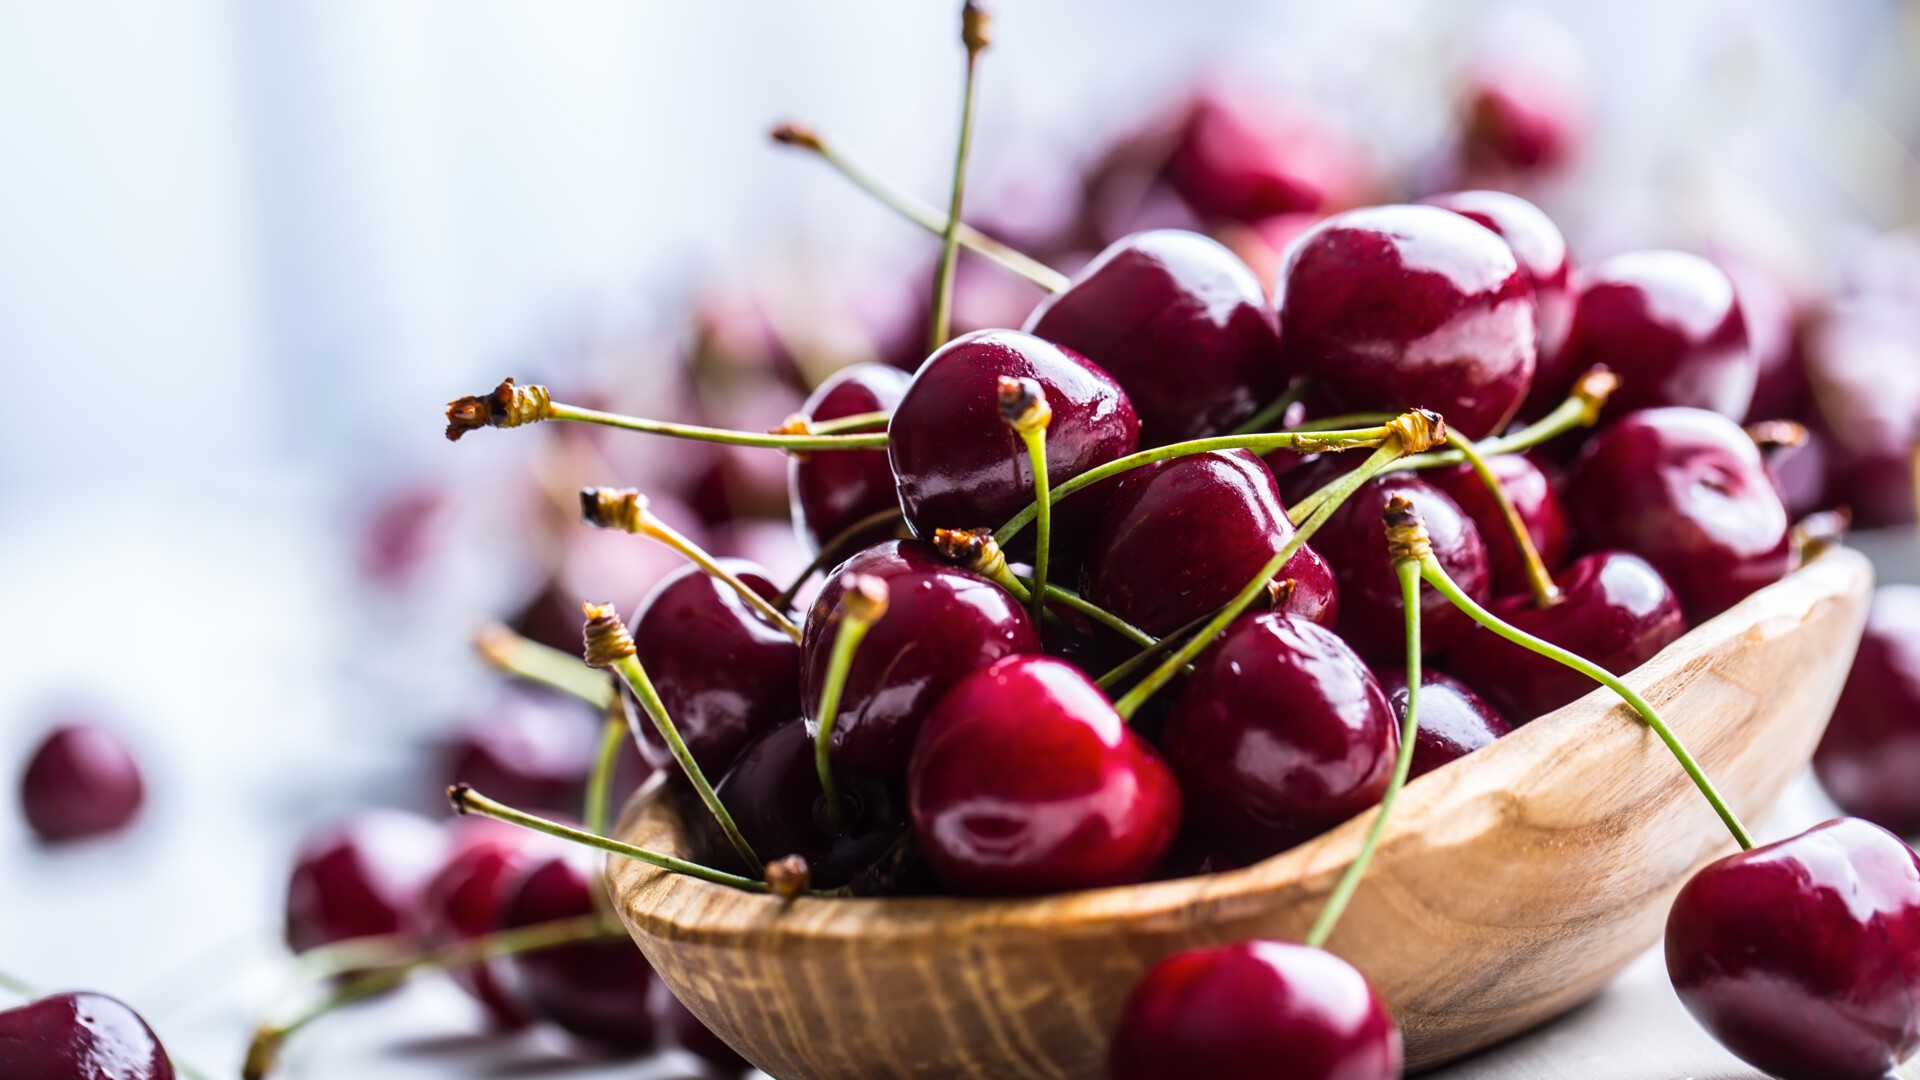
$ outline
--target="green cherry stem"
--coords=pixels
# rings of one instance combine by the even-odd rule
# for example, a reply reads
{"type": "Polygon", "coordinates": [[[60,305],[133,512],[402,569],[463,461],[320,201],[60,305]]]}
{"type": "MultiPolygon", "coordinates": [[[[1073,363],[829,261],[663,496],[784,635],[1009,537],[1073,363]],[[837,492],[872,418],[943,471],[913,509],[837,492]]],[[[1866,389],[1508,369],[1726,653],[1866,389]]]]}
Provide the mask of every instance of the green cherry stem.
{"type": "Polygon", "coordinates": [[[756,433],[639,418],[555,402],[546,386],[532,384],[521,386],[509,377],[490,393],[459,398],[447,405],[447,438],[455,442],[465,433],[483,428],[513,428],[546,421],[570,421],[706,442],[800,451],[822,451],[874,449],[886,447],[885,431],[855,434],[830,434],[756,433]]]}
{"type": "Polygon", "coordinates": [[[1560,602],[1561,594],[1543,560],[1527,526],[1499,478],[1494,475],[1480,451],[1472,441],[1450,432],[1449,443],[1457,448],[1494,502],[1522,559],[1530,591],[1536,605],[1542,609],[1560,602]]]}
{"type": "MultiPolygon", "coordinates": [[[[1178,645],[1180,640],[1205,624],[1211,616],[1203,615],[1176,629],[1158,640],[1144,646],[1133,655],[1096,679],[1096,685],[1103,689],[1109,689],[1146,665],[1163,656],[1178,645]]],[[[1191,664],[1185,672],[1191,674],[1191,664]]]]}
{"type": "Polygon", "coordinates": [[[448,789],[448,797],[455,811],[462,814],[478,814],[590,848],[644,863],[663,870],[750,892],[766,892],[768,887],[764,881],[725,872],[673,856],[632,845],[529,813],[496,801],[464,784],[456,784],[448,789]]]}
{"type": "Polygon", "coordinates": [[[959,227],[962,217],[966,174],[976,111],[979,57],[989,44],[990,16],[978,3],[967,0],[962,11],[962,41],[966,51],[962,114],[956,149],[946,224],[942,232],[942,252],[935,285],[928,345],[928,353],[938,350],[950,338],[954,278],[959,247],[959,227]]]}
{"type": "Polygon", "coordinates": [[[473,642],[476,652],[492,667],[511,676],[552,688],[604,710],[616,695],[610,679],[588,667],[576,656],[528,639],[499,623],[487,622],[475,631],[473,642]]]}
{"type": "Polygon", "coordinates": [[[1052,414],[1043,389],[1035,379],[1001,376],[998,382],[998,406],[1002,419],[1024,443],[1033,476],[1036,513],[1036,553],[1033,565],[1032,592],[1033,614],[1037,620],[1044,614],[1046,597],[1052,524],[1050,490],[1046,449],[1046,437],[1052,414]]]}
{"type": "MultiPolygon", "coordinates": [[[[1113,613],[1087,600],[1077,592],[1049,582],[1045,587],[1045,599],[1049,605],[1056,604],[1079,613],[1119,634],[1135,645],[1145,648],[1153,647],[1159,640],[1113,613]]],[[[1031,598],[1032,579],[1013,574],[1014,579],[1031,598]]]]}
{"type": "Polygon", "coordinates": [[[884,429],[892,417],[890,411],[881,410],[847,415],[829,420],[815,421],[805,421],[808,432],[815,435],[827,435],[854,432],[876,427],[884,429]]]}
{"type": "Polygon", "coordinates": [[[586,660],[593,667],[608,668],[625,681],[693,788],[747,866],[759,871],[763,866],[689,750],[646,671],[638,661],[633,640],[612,605],[584,604],[586,660]]]}
{"type": "MultiPolygon", "coordinates": [[[[962,530],[936,529],[933,540],[934,546],[947,560],[997,583],[1022,604],[1031,603],[1035,595],[1030,578],[1024,578],[1012,572],[997,541],[987,529],[962,530]]],[[[1111,612],[1094,604],[1070,589],[1048,582],[1044,594],[1049,606],[1041,612],[1043,620],[1064,625],[1050,606],[1056,604],[1078,612],[1116,632],[1135,644],[1144,647],[1153,645],[1157,639],[1111,612]]]]}
{"type": "Polygon", "coordinates": [[[849,577],[837,613],[839,622],[818,707],[814,750],[816,770],[825,794],[827,823],[834,831],[843,831],[851,825],[845,800],[833,775],[830,754],[835,722],[851,664],[868,629],[885,615],[889,597],[888,586],[884,580],[871,575],[855,574],[849,577]]]}
{"type": "Polygon", "coordinates": [[[630,736],[624,706],[617,696],[606,706],[600,744],[587,782],[583,817],[587,830],[594,833],[606,833],[609,821],[611,785],[620,751],[630,736]]]}
{"type": "Polygon", "coordinates": [[[1285,392],[1262,408],[1229,433],[1233,435],[1263,433],[1283,419],[1287,411],[1302,398],[1310,386],[1309,380],[1302,378],[1294,381],[1285,392]]]}
{"type": "Polygon", "coordinates": [[[42,995],[30,984],[4,971],[0,971],[0,988],[18,997],[29,1000],[35,999],[42,995]]]}
{"type": "Polygon", "coordinates": [[[783,610],[791,610],[794,598],[809,579],[837,562],[846,547],[855,539],[870,530],[903,519],[901,511],[896,508],[889,508],[859,519],[821,546],[819,551],[788,587],[775,597],[772,603],[783,610]]]}

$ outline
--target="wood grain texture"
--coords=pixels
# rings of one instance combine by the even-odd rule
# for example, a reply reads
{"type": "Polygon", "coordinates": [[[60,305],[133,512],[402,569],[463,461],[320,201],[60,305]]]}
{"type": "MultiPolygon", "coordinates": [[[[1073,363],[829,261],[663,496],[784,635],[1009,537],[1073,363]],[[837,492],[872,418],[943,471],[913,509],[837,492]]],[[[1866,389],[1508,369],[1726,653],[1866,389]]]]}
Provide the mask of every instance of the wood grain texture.
{"type": "MultiPolygon", "coordinates": [[[[885,1077],[1072,1078],[1101,1076],[1109,1026],[1134,983],[1152,962],[1183,949],[1258,937],[1299,939],[1356,850],[1370,817],[1366,816],[1247,869],[1200,878],[1021,901],[926,899],[777,901],[671,875],[615,857],[608,864],[617,910],[648,959],[690,1008],[753,1062],[780,1079],[885,1077]]],[[[1597,691],[1407,788],[1369,874],[1328,946],[1361,969],[1391,1004],[1405,1035],[1410,1069],[1450,1060],[1530,1027],[1589,997],[1659,937],[1670,898],[1693,869],[1733,847],[1723,828],[1657,739],[1606,691],[1597,691]]],[[[1859,554],[1839,548],[1689,633],[1627,679],[1669,720],[1742,815],[1761,815],[1810,756],[1848,668],[1864,617],[1873,572],[1859,554]]],[[[682,851],[679,823],[664,804],[641,794],[621,821],[622,838],[645,846],[682,851]]]]}

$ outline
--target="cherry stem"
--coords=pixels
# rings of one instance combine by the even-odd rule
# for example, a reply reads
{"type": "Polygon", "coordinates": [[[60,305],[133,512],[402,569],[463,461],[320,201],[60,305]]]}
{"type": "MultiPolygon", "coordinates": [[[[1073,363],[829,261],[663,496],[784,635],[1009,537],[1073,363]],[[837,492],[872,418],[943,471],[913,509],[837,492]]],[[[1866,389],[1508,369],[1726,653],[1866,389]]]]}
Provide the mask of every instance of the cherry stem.
{"type": "MultiPolygon", "coordinates": [[[[881,177],[830,143],[813,128],[787,122],[775,127],[771,134],[776,142],[811,151],[847,179],[902,217],[937,236],[945,236],[951,218],[881,177]]],[[[1070,283],[1068,277],[962,221],[957,230],[958,244],[1051,293],[1061,291],[1070,283]]]]}
{"type": "Polygon", "coordinates": [[[780,608],[790,610],[797,593],[811,577],[834,564],[843,550],[855,539],[869,530],[888,523],[902,519],[903,515],[897,508],[889,508],[864,517],[854,522],[821,546],[819,551],[789,586],[774,598],[773,603],[780,608]]]}
{"type": "Polygon", "coordinates": [[[1678,737],[1645,699],[1612,673],[1584,658],[1511,626],[1490,613],[1458,588],[1438,561],[1429,554],[1419,561],[1423,578],[1453,604],[1482,626],[1513,643],[1582,673],[1612,690],[1631,707],[1668,748],[1744,850],[1755,846],[1751,835],[1678,737]]]}
{"type": "MultiPolygon", "coordinates": [[[[1052,504],[1110,477],[1159,461],[1220,450],[1243,449],[1262,451],[1284,448],[1307,454],[1383,446],[1394,436],[1390,426],[1382,425],[1366,428],[1320,431],[1299,430],[1273,433],[1226,435],[1186,441],[1143,450],[1093,468],[1051,488],[1048,501],[1052,504]]],[[[1038,504],[1030,504],[1010,518],[993,536],[1003,547],[1038,516],[1038,504]]]]}
{"type": "Polygon", "coordinates": [[[473,642],[476,651],[489,665],[511,676],[565,693],[604,710],[617,696],[607,677],[587,666],[576,656],[529,639],[496,622],[486,622],[475,631],[473,642]]]}
{"type": "Polygon", "coordinates": [[[1316,949],[1324,944],[1355,894],[1377,849],[1399,793],[1408,782],[1418,735],[1417,706],[1422,677],[1422,640],[1419,592],[1421,569],[1418,558],[1397,558],[1393,566],[1400,583],[1406,625],[1406,683],[1408,693],[1394,768],[1374,818],[1352,863],[1345,869],[1303,941],[1316,949]]]}
{"type": "Polygon", "coordinates": [[[663,870],[750,892],[766,892],[767,888],[765,881],[730,873],[576,828],[520,810],[492,799],[464,784],[457,784],[448,788],[448,797],[457,813],[478,814],[590,848],[644,863],[663,870]]]}
{"type": "Polygon", "coordinates": [[[509,377],[489,394],[459,398],[447,406],[447,438],[457,441],[464,433],[482,428],[512,428],[545,421],[564,421],[597,425],[705,442],[800,451],[822,451],[876,449],[886,447],[887,437],[885,431],[859,434],[810,434],[750,432],[645,419],[552,401],[548,388],[535,384],[519,386],[509,377]]]}
{"type": "MultiPolygon", "coordinates": [[[[1177,645],[1179,640],[1204,625],[1210,616],[1202,615],[1139,650],[1131,657],[1117,665],[1096,679],[1096,685],[1103,689],[1108,689],[1152,661],[1162,656],[1177,645]]],[[[1191,674],[1192,669],[1190,663],[1185,672],[1191,674]]]]}
{"type": "Polygon", "coordinates": [[[1044,617],[1052,525],[1049,475],[1046,451],[1046,437],[1052,414],[1043,389],[1035,379],[1001,376],[998,382],[998,406],[1002,419],[1024,443],[1033,477],[1036,511],[1036,552],[1032,582],[1032,609],[1036,620],[1044,617]]]}
{"type": "Polygon", "coordinates": [[[750,606],[754,608],[797,643],[801,640],[801,631],[781,609],[729,571],[697,544],[652,514],[647,498],[634,489],[586,487],[579,494],[583,521],[594,527],[618,529],[654,540],[674,550],[712,576],[728,585],[750,606]]]}
{"type": "Polygon", "coordinates": [[[628,725],[623,706],[616,697],[605,709],[602,737],[586,789],[583,819],[589,832],[606,833],[610,814],[610,792],[612,779],[620,752],[629,737],[628,725]]]}
{"type": "Polygon", "coordinates": [[[30,984],[4,971],[0,971],[0,988],[10,992],[22,998],[30,1000],[38,998],[41,994],[30,984]]]}
{"type": "Polygon", "coordinates": [[[889,591],[884,580],[870,575],[852,575],[837,611],[839,625],[831,652],[818,710],[814,747],[815,765],[825,795],[827,822],[835,832],[844,832],[851,824],[844,797],[835,780],[830,760],[831,742],[838,710],[852,662],[869,628],[885,614],[889,591]]]}
{"type": "Polygon", "coordinates": [[[966,172],[976,112],[979,57],[987,45],[988,15],[972,0],[963,6],[962,37],[966,52],[962,116],[957,142],[947,218],[942,234],[942,253],[935,284],[928,344],[928,353],[938,349],[950,339],[954,279],[959,245],[959,224],[962,218],[966,172]]]}
{"type": "Polygon", "coordinates": [[[612,668],[626,683],[640,701],[645,712],[668,747],[671,754],[705,806],[713,815],[731,844],[748,866],[757,870],[763,866],[687,747],[645,670],[632,654],[615,660],[612,668]]]}
{"type": "Polygon", "coordinates": [[[838,434],[857,431],[874,427],[884,428],[891,419],[891,411],[879,410],[848,415],[828,420],[817,421],[807,420],[807,431],[815,435],[838,434]]]}
{"type": "Polygon", "coordinates": [[[1560,601],[1561,594],[1543,560],[1527,526],[1499,478],[1493,474],[1484,457],[1471,441],[1455,433],[1450,433],[1449,442],[1459,450],[1495,504],[1521,557],[1534,603],[1539,608],[1549,608],[1560,601]]]}
{"type": "MultiPolygon", "coordinates": [[[[1619,382],[1618,377],[1603,367],[1596,367],[1579,378],[1569,396],[1539,420],[1509,434],[1480,441],[1475,447],[1485,456],[1495,456],[1528,450],[1576,429],[1593,426],[1599,421],[1601,410],[1619,382]]],[[[1393,471],[1413,470],[1461,464],[1466,458],[1458,449],[1412,455],[1393,466],[1393,471]]]]}
{"type": "Polygon", "coordinates": [[[1302,398],[1310,386],[1309,380],[1302,378],[1296,380],[1277,398],[1262,408],[1233,430],[1229,434],[1250,434],[1261,433],[1284,418],[1287,411],[1302,398]]]}
{"type": "MultiPolygon", "coordinates": [[[[1093,603],[1071,589],[1049,583],[1044,588],[1044,597],[1047,604],[1057,604],[1077,612],[1125,637],[1134,644],[1143,648],[1152,647],[1159,640],[1115,614],[1093,603]]],[[[1012,590],[1019,599],[1028,600],[1033,598],[1032,579],[1009,574],[1019,588],[1012,590]]]]}

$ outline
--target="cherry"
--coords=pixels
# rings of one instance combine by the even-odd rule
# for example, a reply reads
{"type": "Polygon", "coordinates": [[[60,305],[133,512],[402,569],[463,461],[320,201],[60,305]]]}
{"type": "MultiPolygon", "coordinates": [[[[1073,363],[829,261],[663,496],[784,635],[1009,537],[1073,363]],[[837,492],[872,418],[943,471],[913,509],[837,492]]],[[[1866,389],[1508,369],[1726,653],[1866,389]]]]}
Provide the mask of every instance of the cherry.
{"type": "Polygon", "coordinates": [[[1461,127],[1460,156],[1468,168],[1515,178],[1548,171],[1565,163],[1577,150],[1585,137],[1588,88],[1583,60],[1576,43],[1560,28],[1543,20],[1508,18],[1482,47],[1464,78],[1460,100],[1461,127]]]}
{"type": "Polygon", "coordinates": [[[1667,249],[1620,253],[1582,272],[1566,345],[1547,362],[1536,379],[1535,403],[1550,403],[1562,399],[1579,373],[1603,364],[1620,376],[1621,384],[1610,400],[1604,415],[1615,418],[1631,410],[1657,406],[1689,406],[1713,411],[1735,419],[1744,417],[1753,394],[1759,368],[1750,347],[1747,326],[1729,276],[1701,256],[1667,249]]]}
{"type": "Polygon", "coordinates": [[[1833,305],[1809,331],[1806,360],[1822,427],[1832,436],[1831,497],[1851,507],[1856,524],[1869,527],[1907,523],[1916,519],[1912,449],[1920,439],[1920,304],[1870,297],[1852,299],[1833,305]]]}
{"type": "MultiPolygon", "coordinates": [[[[816,552],[861,520],[899,505],[892,471],[885,450],[855,450],[792,455],[788,467],[788,492],[795,529],[816,552]]],[[[886,364],[864,363],[841,368],[819,385],[807,398],[800,411],[812,421],[826,421],[874,411],[890,411],[897,406],[911,381],[907,374],[886,364]]],[[[850,540],[850,549],[887,538],[888,526],[850,540]]]]}
{"type": "MultiPolygon", "coordinates": [[[[749,604],[727,583],[690,564],[665,577],[643,601],[631,624],[637,659],[651,677],[668,713],[702,771],[722,772],[749,738],[799,714],[799,647],[785,631],[749,604]]],[[[720,559],[719,565],[763,597],[772,599],[780,591],[759,565],[736,559],[720,559]]],[[[665,768],[674,762],[665,742],[651,723],[638,725],[640,752],[653,767],[665,768]]]]}
{"type": "Polygon", "coordinates": [[[1913,781],[1920,772],[1920,586],[1888,585],[1876,590],[1858,652],[1822,741],[1814,757],[1814,767],[1824,787],[1842,809],[1906,836],[1920,832],[1920,785],[1913,781]]]}
{"type": "MultiPolygon", "coordinates": [[[[1493,601],[1489,610],[1509,625],[1573,652],[1620,676],[1644,663],[1687,631],[1680,603],[1665,579],[1641,557],[1612,549],[1584,555],[1555,577],[1561,594],[1558,602],[1542,609],[1526,594],[1493,601]]],[[[1597,685],[1585,675],[1482,629],[1470,634],[1447,653],[1448,670],[1489,699],[1514,723],[1525,723],[1585,695],[1597,685]]]]}
{"type": "Polygon", "coordinates": [[[1812,411],[1811,391],[1799,333],[1800,311],[1796,299],[1777,275],[1747,259],[1722,260],[1722,268],[1729,276],[1745,321],[1756,366],[1756,386],[1744,420],[1749,423],[1776,419],[1806,419],[1812,411]]]}
{"type": "MultiPolygon", "coordinates": [[[[492,933],[500,929],[508,888],[516,884],[530,862],[533,833],[486,818],[470,817],[454,823],[450,855],[426,887],[422,910],[427,942],[441,948],[492,933]]],[[[490,961],[451,969],[448,974],[484,1007],[490,1019],[499,1029],[508,1030],[522,1026],[530,1019],[524,1009],[504,988],[502,961],[490,961]]]]}
{"type": "Polygon", "coordinates": [[[671,993],[667,992],[654,995],[654,1021],[658,1029],[666,1031],[677,1046],[701,1059],[723,1074],[737,1076],[751,1067],[742,1056],[715,1033],[671,993]]]}
{"type": "Polygon", "coordinates": [[[173,1080],[176,1073],[158,1038],[142,1018],[124,1003],[102,994],[84,991],[55,994],[0,1012],[0,1074],[12,1080],[173,1080]]]}
{"type": "Polygon", "coordinates": [[[1288,370],[1307,375],[1337,410],[1397,412],[1418,406],[1442,413],[1451,429],[1476,440],[1500,430],[1518,409],[1530,386],[1536,363],[1536,307],[1528,280],[1509,245],[1493,232],[1459,214],[1429,206],[1392,205],[1353,210],[1325,220],[1294,241],[1274,290],[1283,354],[1288,370]]]}
{"type": "MultiPolygon", "coordinates": [[[[1085,598],[1155,636],[1165,635],[1226,605],[1297,531],[1289,521],[1272,476],[1259,457],[1244,449],[1169,458],[1133,469],[1115,479],[1087,552],[1082,579],[1085,598]]],[[[1304,547],[1288,561],[1277,578],[1295,581],[1282,606],[1331,627],[1338,610],[1338,590],[1332,571],[1311,547],[1304,547]]]]}
{"type": "MultiPolygon", "coordinates": [[[[615,1050],[638,1052],[650,1049],[657,1042],[657,1031],[650,1012],[650,999],[661,991],[650,965],[630,941],[610,941],[573,944],[514,954],[508,959],[509,989],[529,1011],[578,1037],[615,1050]]],[[[600,887],[581,860],[566,854],[534,864],[505,899],[501,927],[511,928],[594,914],[593,890],[600,887]]]]}
{"type": "MultiPolygon", "coordinates": [[[[1410,775],[1416,778],[1484,747],[1511,732],[1512,726],[1497,710],[1462,681],[1439,671],[1423,669],[1420,687],[1418,728],[1410,775]]],[[[1408,693],[1405,670],[1376,665],[1372,670],[1387,696],[1397,722],[1404,722],[1408,693]]]]}
{"type": "Polygon", "coordinates": [[[1140,419],[1140,444],[1142,448],[1224,433],[1249,419],[1285,388],[1274,322],[1259,281],[1226,247],[1198,233],[1160,228],[1118,240],[1077,273],[1069,287],[1042,300],[1025,323],[1027,332],[1072,349],[1098,364],[1121,384],[1140,419]]]}
{"type": "MultiPolygon", "coordinates": [[[[1124,391],[1106,372],[1073,352],[1018,331],[988,329],[956,338],[929,357],[915,375],[888,426],[888,449],[903,512],[916,537],[929,538],[936,529],[997,528],[1033,500],[1033,474],[1023,442],[1000,417],[998,387],[1001,376],[1034,379],[1043,387],[1052,415],[1046,438],[1049,481],[1055,487],[1087,470],[1132,452],[1137,444],[1138,418],[1124,391]]],[[[1091,492],[1063,502],[1055,520],[1056,542],[1079,531],[1073,523],[1089,521],[1099,499],[1091,492]]]]}
{"type": "MultiPolygon", "coordinates": [[[[1521,454],[1502,454],[1486,458],[1486,463],[1523,521],[1548,573],[1557,572],[1568,560],[1572,539],[1567,514],[1551,479],[1533,459],[1521,454]]],[[[1477,528],[1487,548],[1493,595],[1502,596],[1526,593],[1530,588],[1524,559],[1498,504],[1471,466],[1462,465],[1426,472],[1423,477],[1454,499],[1477,528]]]]}
{"type": "Polygon", "coordinates": [[[286,940],[295,953],[355,937],[420,933],[421,902],[430,879],[442,864],[447,840],[435,822],[411,813],[381,809],[363,811],[312,834],[299,848],[286,901],[286,940]]]}
{"type": "Polygon", "coordinates": [[[44,843],[65,842],[114,832],[126,826],[139,814],[144,802],[144,785],[138,764],[117,737],[100,727],[85,723],[66,723],[51,730],[31,756],[21,780],[21,804],[28,825],[44,843]]]}
{"type": "Polygon", "coordinates": [[[1377,803],[1388,784],[1398,746],[1397,724],[1383,691],[1359,656],[1331,631],[1294,615],[1263,614],[1241,618],[1195,662],[1196,669],[1176,703],[1159,742],[1188,800],[1190,836],[1203,848],[1248,861],[1264,858],[1313,837],[1377,803]]]}
{"type": "Polygon", "coordinates": [[[1257,940],[1223,947],[1178,953],[1153,967],[1130,994],[1114,1032],[1107,1069],[1112,1080],[1155,1080],[1178,1076],[1206,1077],[1210,1080],[1262,1080],[1282,1074],[1290,1080],[1392,1080],[1401,1074],[1402,1042],[1385,1005],[1359,972],[1335,955],[1306,945],[1257,940]]]}
{"type": "Polygon", "coordinates": [[[1179,830],[1183,800],[1174,776],[1151,745],[1131,731],[1103,694],[1084,674],[1064,662],[1041,656],[1010,656],[971,674],[950,689],[928,717],[914,751],[907,785],[915,839],[936,878],[950,891],[968,895],[1030,895],[1135,883],[1144,880],[1166,853],[1179,830]]]}
{"type": "Polygon", "coordinates": [[[1010,654],[1041,652],[1041,642],[1026,611],[1000,586],[944,560],[931,545],[920,541],[893,541],[865,549],[831,574],[811,608],[803,628],[801,698],[810,722],[816,719],[838,623],[836,612],[852,574],[876,576],[887,584],[892,598],[885,615],[869,630],[852,662],[831,736],[835,770],[892,784],[903,778],[919,726],[941,696],[966,674],[1010,654]]]}
{"type": "Polygon", "coordinates": [[[1781,578],[1792,566],[1788,516],[1754,443],[1738,425],[1720,415],[1698,409],[1673,407],[1644,410],[1621,417],[1590,440],[1568,478],[1567,501],[1582,539],[1593,548],[1621,548],[1645,558],[1678,593],[1692,622],[1703,621],[1759,588],[1781,578]]]}
{"type": "Polygon", "coordinates": [[[530,809],[578,813],[584,797],[585,779],[592,766],[595,753],[593,726],[575,705],[551,697],[516,691],[503,694],[485,713],[467,725],[445,746],[443,776],[447,784],[465,782],[505,802],[530,809]]]}
{"type": "Polygon", "coordinates": [[[1251,222],[1281,214],[1320,211],[1330,205],[1347,204],[1367,185],[1367,166],[1358,147],[1335,131],[1305,114],[1255,109],[1248,97],[1211,89],[1196,95],[1181,123],[1163,172],[1183,201],[1202,216],[1251,222]]]}
{"type": "Polygon", "coordinates": [[[1665,935],[1668,975],[1688,1011],[1727,1048],[1752,1065],[1786,1080],[1866,1080],[1881,1077],[1920,1048],[1920,873],[1920,859],[1893,834],[1859,819],[1843,817],[1781,841],[1725,857],[1700,870],[1680,891],[1669,914],[1665,935]]]}
{"type": "MultiPolygon", "coordinates": [[[[1573,308],[1572,259],[1563,235],[1549,217],[1534,204],[1508,192],[1489,190],[1465,190],[1436,195],[1420,200],[1469,218],[1504,239],[1533,290],[1536,306],[1537,350],[1541,366],[1563,346],[1573,308]]],[[[1541,402],[1538,411],[1543,413],[1558,401],[1541,402]]],[[[1529,398],[1529,413],[1540,390],[1536,384],[1534,396],[1529,398]]]]}

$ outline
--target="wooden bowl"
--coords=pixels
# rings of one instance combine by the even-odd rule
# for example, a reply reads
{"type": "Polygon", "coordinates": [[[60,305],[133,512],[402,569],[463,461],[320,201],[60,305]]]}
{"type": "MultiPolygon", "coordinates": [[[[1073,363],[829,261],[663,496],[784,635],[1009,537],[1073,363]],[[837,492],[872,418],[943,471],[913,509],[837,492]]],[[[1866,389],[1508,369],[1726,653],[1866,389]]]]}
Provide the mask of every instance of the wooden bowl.
{"type": "MultiPolygon", "coordinates": [[[[783,1078],[953,1077],[1101,1077],[1110,1028],[1128,992],[1149,965],[1176,951],[1258,937],[1299,940],[1356,850],[1371,816],[1362,816],[1306,844],[1234,873],[1026,900],[913,899],[780,901],[680,877],[616,857],[608,861],[618,911],[637,943],[674,992],[706,1023],[763,1070],[783,1078]]],[[[1526,1029],[1589,997],[1660,937],[1671,897],[1694,869],[1733,847],[1723,827],[1658,740],[1602,689],[1406,789],[1374,862],[1328,946],[1360,969],[1390,1004],[1405,1036],[1409,1069],[1445,1062],[1526,1029]]],[[[1873,572],[1860,554],[1838,548],[1689,633],[1628,678],[1678,731],[1739,813],[1758,819],[1811,755],[1848,669],[1864,618],[1873,572]]],[[[620,824],[624,839],[657,849],[683,850],[679,824],[664,803],[641,795],[620,824]]]]}

